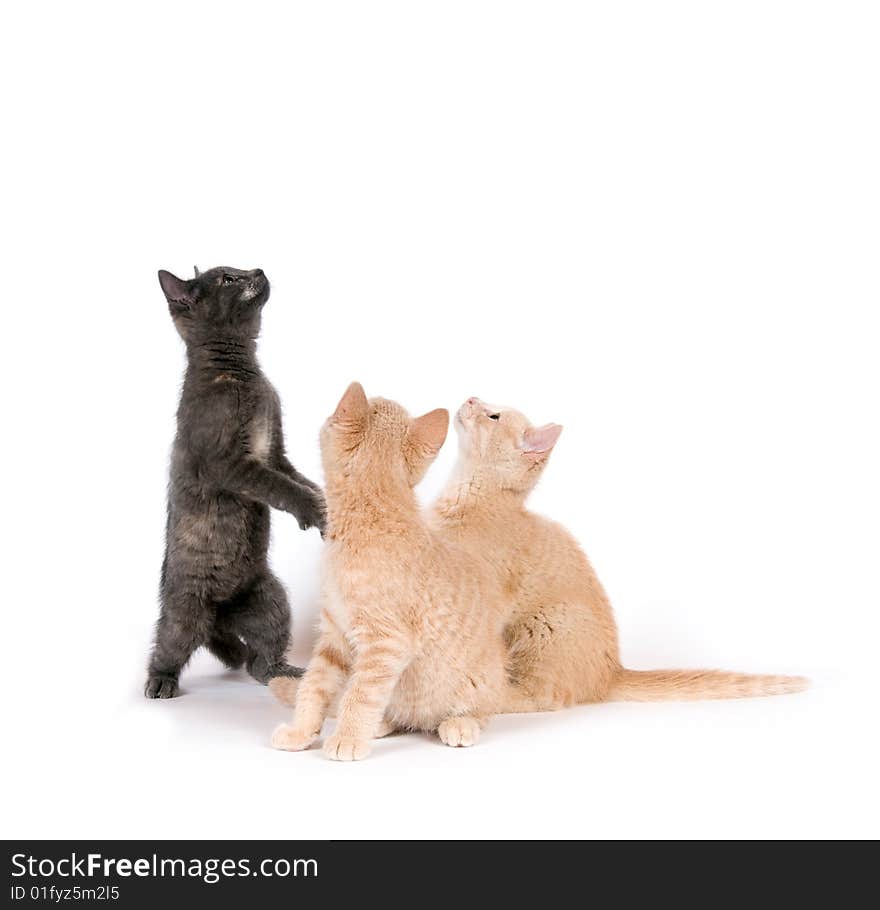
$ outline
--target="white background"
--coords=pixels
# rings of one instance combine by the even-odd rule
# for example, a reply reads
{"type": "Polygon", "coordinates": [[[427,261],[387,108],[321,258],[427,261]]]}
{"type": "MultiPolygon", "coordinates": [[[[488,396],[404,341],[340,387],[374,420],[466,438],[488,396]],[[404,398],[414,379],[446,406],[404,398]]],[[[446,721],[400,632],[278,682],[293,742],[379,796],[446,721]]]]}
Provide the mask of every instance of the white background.
{"type": "MultiPolygon", "coordinates": [[[[7,14],[0,62],[6,98],[3,179],[4,412],[3,837],[825,837],[877,835],[878,529],[878,256],[880,197],[878,18],[876,4],[836,2],[638,3],[469,3],[21,4],[7,14]],[[288,449],[299,468],[320,479],[316,432],[351,379],[418,412],[478,395],[566,427],[533,506],[567,524],[586,547],[617,608],[625,662],[632,667],[701,666],[811,674],[813,691],[788,698],[675,705],[608,705],[494,721],[476,749],[451,751],[425,735],[390,738],[356,766],[270,750],[269,733],[287,714],[264,689],[202,654],[183,675],[183,698],[148,703],[141,694],[163,544],[165,478],[183,356],[154,273],[160,266],[188,276],[193,264],[265,268],[272,282],[260,358],[283,399],[288,449]]],[[[274,513],[272,561],[292,596],[299,654],[307,656],[316,609],[319,536],[274,513]]],[[[446,478],[456,453],[448,443],[421,490],[427,501],[446,478]]]]}

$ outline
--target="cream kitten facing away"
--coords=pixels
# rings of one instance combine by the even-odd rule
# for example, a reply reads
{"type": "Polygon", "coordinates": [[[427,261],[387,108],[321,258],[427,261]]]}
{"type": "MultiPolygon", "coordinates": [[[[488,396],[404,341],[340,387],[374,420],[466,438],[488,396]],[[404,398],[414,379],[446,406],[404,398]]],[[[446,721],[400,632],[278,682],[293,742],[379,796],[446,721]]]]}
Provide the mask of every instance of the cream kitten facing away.
{"type": "Polygon", "coordinates": [[[512,684],[503,712],[554,710],[568,705],[609,700],[659,701],[774,695],[802,691],[809,683],[802,677],[746,674],[713,670],[673,670],[635,671],[621,667],[616,626],[609,601],[591,565],[572,535],[560,525],[526,510],[525,501],[540,476],[563,427],[553,424],[535,428],[519,411],[491,406],[473,397],[462,406],[454,419],[460,442],[459,460],[447,487],[432,508],[432,524],[440,537],[477,556],[502,584],[511,609],[504,635],[509,652],[512,684]]]}
{"type": "MultiPolygon", "coordinates": [[[[360,384],[353,383],[321,431],[321,449],[326,481],[328,523],[320,635],[304,678],[299,683],[292,723],[279,726],[271,739],[274,747],[295,752],[307,748],[317,739],[330,707],[342,687],[336,732],[323,743],[326,756],[338,760],[362,759],[370,752],[371,740],[395,729],[435,731],[446,745],[467,746],[475,742],[488,718],[504,701],[508,682],[503,630],[508,608],[497,574],[484,560],[451,543],[429,525],[416,500],[414,489],[446,439],[449,412],[440,409],[413,420],[400,405],[377,397],[368,401],[360,384]]],[[[282,701],[290,696],[273,686],[282,701]]]]}

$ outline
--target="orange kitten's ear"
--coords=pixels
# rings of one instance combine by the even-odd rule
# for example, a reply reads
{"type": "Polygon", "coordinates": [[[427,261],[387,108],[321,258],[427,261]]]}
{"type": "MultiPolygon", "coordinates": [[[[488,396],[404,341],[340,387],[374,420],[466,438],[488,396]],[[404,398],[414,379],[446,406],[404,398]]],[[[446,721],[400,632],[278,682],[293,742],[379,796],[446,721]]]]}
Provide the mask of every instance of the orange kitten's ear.
{"type": "Polygon", "coordinates": [[[421,449],[426,450],[432,455],[437,455],[447,436],[449,420],[449,412],[445,409],[436,409],[413,420],[409,432],[411,441],[421,449]]]}
{"type": "Polygon", "coordinates": [[[562,431],[563,427],[557,424],[548,424],[543,426],[529,428],[524,431],[522,445],[523,453],[538,454],[549,453],[556,443],[562,431]]]}
{"type": "Polygon", "coordinates": [[[366,418],[369,406],[363,387],[357,382],[352,382],[340,400],[331,419],[335,422],[352,424],[360,422],[366,418]]]}

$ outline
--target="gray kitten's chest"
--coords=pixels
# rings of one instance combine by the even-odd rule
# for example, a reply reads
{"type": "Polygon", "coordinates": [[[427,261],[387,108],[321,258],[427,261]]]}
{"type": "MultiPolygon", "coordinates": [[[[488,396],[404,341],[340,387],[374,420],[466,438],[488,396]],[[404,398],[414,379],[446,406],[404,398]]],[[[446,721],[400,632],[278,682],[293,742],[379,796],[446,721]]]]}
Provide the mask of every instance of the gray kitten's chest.
{"type": "Polygon", "coordinates": [[[278,405],[276,392],[267,381],[244,384],[214,381],[207,386],[197,387],[191,395],[185,393],[178,415],[178,431],[174,448],[172,472],[192,480],[197,478],[206,483],[210,475],[218,473],[210,470],[249,457],[264,463],[270,462],[272,453],[280,442],[274,438],[278,405]]]}
{"type": "Polygon", "coordinates": [[[248,423],[245,434],[250,456],[264,463],[268,461],[274,444],[271,409],[266,408],[261,413],[257,413],[248,423]]]}

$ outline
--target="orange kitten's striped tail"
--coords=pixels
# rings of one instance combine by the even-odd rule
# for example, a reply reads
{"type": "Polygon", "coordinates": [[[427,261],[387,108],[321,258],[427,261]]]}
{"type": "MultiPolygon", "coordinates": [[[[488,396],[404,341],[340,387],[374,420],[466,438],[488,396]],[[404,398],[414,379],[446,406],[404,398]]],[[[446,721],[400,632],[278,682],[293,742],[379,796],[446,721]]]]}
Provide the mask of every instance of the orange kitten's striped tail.
{"type": "Polygon", "coordinates": [[[659,701],[680,701],[768,696],[800,692],[809,687],[808,678],[797,676],[748,674],[715,670],[666,670],[640,671],[621,668],[608,693],[607,700],[648,702],[659,701]]]}
{"type": "Polygon", "coordinates": [[[289,707],[295,707],[297,690],[300,682],[300,678],[288,677],[275,677],[269,680],[268,685],[270,690],[279,702],[289,707]]]}

